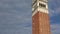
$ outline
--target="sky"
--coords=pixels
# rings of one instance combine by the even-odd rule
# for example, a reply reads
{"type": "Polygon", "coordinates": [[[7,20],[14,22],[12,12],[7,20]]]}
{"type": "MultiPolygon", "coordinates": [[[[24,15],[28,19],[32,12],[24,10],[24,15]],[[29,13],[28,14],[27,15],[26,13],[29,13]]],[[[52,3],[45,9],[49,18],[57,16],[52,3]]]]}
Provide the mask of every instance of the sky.
{"type": "MultiPolygon", "coordinates": [[[[32,34],[32,6],[31,8],[32,4],[32,0],[0,0],[0,34],[32,34]]],[[[60,34],[60,0],[48,0],[49,10],[50,21],[51,31],[52,34],[60,34]]]]}

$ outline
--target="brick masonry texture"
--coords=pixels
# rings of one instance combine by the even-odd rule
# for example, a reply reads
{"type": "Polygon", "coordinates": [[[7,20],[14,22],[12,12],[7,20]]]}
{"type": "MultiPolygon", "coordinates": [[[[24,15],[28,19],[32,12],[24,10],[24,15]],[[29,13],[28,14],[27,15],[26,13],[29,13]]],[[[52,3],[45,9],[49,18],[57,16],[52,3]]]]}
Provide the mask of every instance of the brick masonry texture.
{"type": "Polygon", "coordinates": [[[37,11],[37,13],[33,16],[32,17],[32,34],[51,34],[50,31],[50,26],[49,17],[47,13],[42,13],[44,12],[37,11]]]}

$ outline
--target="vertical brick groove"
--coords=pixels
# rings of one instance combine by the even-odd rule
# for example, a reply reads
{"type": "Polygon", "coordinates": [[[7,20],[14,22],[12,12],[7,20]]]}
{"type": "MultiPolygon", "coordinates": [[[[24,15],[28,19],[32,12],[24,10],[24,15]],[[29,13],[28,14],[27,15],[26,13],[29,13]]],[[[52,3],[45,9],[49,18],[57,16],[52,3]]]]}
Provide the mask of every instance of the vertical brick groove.
{"type": "Polygon", "coordinates": [[[50,34],[50,27],[49,18],[48,14],[40,12],[39,10],[33,17],[32,15],[32,34],[50,34]]]}

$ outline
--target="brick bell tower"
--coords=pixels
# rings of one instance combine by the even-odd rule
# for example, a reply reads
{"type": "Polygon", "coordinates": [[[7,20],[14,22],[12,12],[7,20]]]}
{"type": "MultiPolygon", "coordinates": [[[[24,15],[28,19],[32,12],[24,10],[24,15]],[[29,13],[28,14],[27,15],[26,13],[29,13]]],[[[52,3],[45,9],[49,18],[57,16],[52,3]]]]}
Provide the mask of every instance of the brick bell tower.
{"type": "Polygon", "coordinates": [[[32,34],[51,34],[50,29],[49,17],[48,14],[49,14],[48,9],[48,1],[46,0],[32,0],[32,34]]]}

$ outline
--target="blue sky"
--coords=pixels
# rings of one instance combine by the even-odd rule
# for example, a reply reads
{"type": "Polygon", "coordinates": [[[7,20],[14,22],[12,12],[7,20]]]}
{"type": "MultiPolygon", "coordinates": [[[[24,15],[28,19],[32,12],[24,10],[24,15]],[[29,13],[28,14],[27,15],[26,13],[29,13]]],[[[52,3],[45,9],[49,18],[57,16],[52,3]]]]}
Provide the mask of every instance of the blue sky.
{"type": "MultiPolygon", "coordinates": [[[[0,0],[0,34],[32,34],[32,12],[31,8],[33,7],[31,7],[32,1],[33,0],[0,0]]],[[[59,20],[60,16],[60,0],[48,0],[49,2],[48,1],[49,8],[49,12],[50,20],[51,30],[52,34],[60,34],[60,20],[59,22],[60,18],[59,20]]]]}
{"type": "Polygon", "coordinates": [[[49,10],[50,14],[49,13],[50,17],[51,29],[52,34],[60,34],[60,0],[49,0],[49,4],[48,2],[49,6],[49,10]]]}

